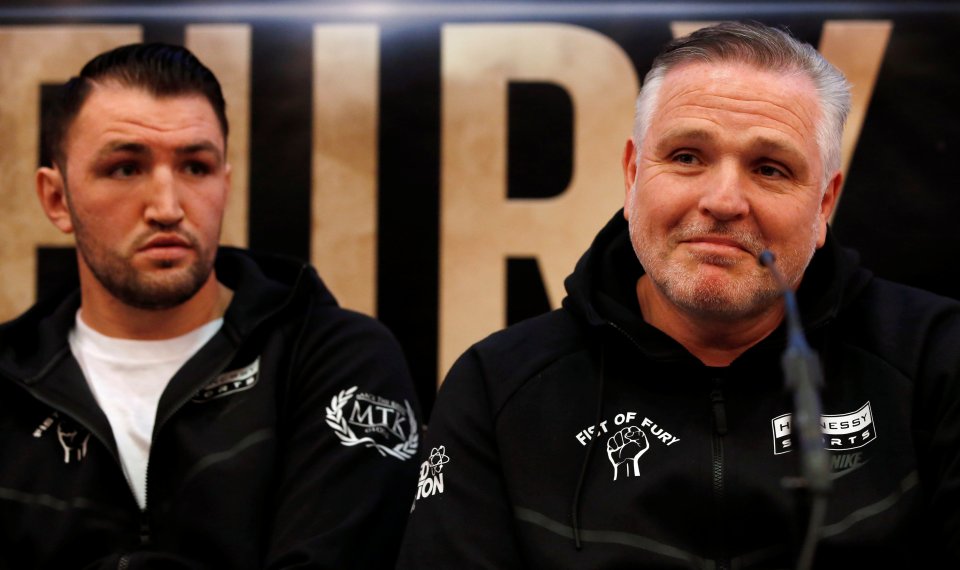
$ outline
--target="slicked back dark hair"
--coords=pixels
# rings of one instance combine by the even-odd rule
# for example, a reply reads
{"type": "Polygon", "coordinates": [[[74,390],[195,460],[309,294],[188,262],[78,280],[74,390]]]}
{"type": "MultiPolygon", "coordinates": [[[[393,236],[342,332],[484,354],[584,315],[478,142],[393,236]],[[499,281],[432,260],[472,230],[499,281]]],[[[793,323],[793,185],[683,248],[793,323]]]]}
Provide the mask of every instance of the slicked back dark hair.
{"type": "Polygon", "coordinates": [[[212,106],[221,128],[225,142],[229,131],[224,100],[219,82],[211,71],[192,53],[184,47],[160,43],[140,43],[122,46],[96,56],[82,68],[79,75],[72,78],[64,84],[59,95],[45,114],[43,120],[43,131],[47,156],[64,171],[66,166],[64,143],[69,129],[92,90],[95,82],[113,82],[125,87],[142,89],[156,97],[164,97],[196,94],[204,96],[212,106]]]}

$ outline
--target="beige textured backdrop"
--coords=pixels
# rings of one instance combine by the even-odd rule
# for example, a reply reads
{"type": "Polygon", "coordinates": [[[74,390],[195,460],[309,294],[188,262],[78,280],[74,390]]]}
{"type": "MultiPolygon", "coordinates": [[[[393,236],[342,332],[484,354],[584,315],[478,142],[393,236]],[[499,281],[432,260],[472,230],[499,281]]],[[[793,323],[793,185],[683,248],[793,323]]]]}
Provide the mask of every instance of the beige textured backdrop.
{"type": "MultiPolygon", "coordinates": [[[[609,38],[589,29],[567,24],[448,24],[442,29],[441,74],[442,100],[439,338],[439,377],[469,344],[505,325],[505,258],[512,255],[537,258],[551,304],[557,307],[563,295],[562,281],[603,222],[623,201],[619,162],[623,143],[629,135],[638,76],[624,50],[609,38]],[[565,193],[551,199],[508,199],[506,190],[507,86],[510,81],[548,81],[566,89],[574,108],[573,176],[565,193]]],[[[326,267],[324,278],[344,305],[373,315],[376,306],[379,29],[375,24],[322,24],[313,28],[313,116],[311,260],[326,267]]],[[[34,173],[38,153],[39,85],[64,81],[95,53],[142,38],[140,26],[0,26],[0,202],[5,210],[0,230],[0,321],[14,317],[34,302],[37,246],[72,244],[70,237],[59,234],[44,218],[34,195],[34,173]]],[[[223,242],[244,246],[247,234],[251,32],[247,25],[188,25],[184,41],[214,70],[223,83],[232,129],[228,155],[233,167],[233,183],[223,242]]],[[[844,141],[844,171],[849,165],[892,28],[890,21],[826,21],[819,49],[847,74],[854,86],[854,107],[844,141]]],[[[674,36],[702,26],[704,22],[673,22],[674,36]]]]}

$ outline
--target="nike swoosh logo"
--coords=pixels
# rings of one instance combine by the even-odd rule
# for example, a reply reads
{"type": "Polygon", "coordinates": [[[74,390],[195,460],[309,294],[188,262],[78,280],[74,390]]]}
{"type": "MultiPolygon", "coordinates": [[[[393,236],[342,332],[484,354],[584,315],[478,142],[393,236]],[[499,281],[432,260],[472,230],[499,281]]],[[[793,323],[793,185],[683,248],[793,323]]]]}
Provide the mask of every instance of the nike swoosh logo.
{"type": "Polygon", "coordinates": [[[831,480],[835,480],[845,476],[857,470],[866,465],[869,461],[869,459],[858,464],[848,468],[834,472],[830,476],[831,480]]]}

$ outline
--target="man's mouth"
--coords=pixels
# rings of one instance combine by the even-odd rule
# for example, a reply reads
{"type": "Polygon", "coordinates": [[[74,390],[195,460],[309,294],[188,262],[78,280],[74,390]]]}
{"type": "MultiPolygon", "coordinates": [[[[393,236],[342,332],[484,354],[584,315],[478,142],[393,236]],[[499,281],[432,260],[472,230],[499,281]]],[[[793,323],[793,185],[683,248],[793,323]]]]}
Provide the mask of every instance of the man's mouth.
{"type": "Polygon", "coordinates": [[[698,236],[682,240],[680,242],[699,250],[709,251],[717,254],[743,252],[753,256],[754,254],[749,246],[745,245],[733,238],[722,236],[698,236]]]}
{"type": "Polygon", "coordinates": [[[175,234],[158,234],[151,237],[137,249],[137,253],[154,262],[160,263],[162,267],[172,267],[187,259],[195,248],[193,242],[185,237],[175,234]]]}
{"type": "Polygon", "coordinates": [[[157,235],[147,241],[139,250],[142,251],[153,249],[180,248],[192,248],[190,241],[176,235],[157,235]]]}

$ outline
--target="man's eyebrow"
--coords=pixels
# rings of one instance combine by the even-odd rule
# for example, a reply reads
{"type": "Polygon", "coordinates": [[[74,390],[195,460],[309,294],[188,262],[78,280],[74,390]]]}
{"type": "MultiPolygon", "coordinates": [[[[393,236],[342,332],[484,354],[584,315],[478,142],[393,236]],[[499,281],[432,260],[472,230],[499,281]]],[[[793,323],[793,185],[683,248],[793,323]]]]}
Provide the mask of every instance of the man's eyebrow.
{"type": "Polygon", "coordinates": [[[676,128],[668,131],[660,138],[655,147],[656,151],[660,153],[673,150],[671,147],[681,143],[690,142],[712,142],[715,138],[713,134],[707,130],[699,128],[676,128]]]}
{"type": "Polygon", "coordinates": [[[200,141],[198,142],[178,147],[174,150],[178,154],[186,154],[200,152],[213,152],[219,154],[220,150],[213,142],[207,141],[200,141]]]}
{"type": "Polygon", "coordinates": [[[223,158],[222,153],[220,148],[212,142],[208,141],[202,141],[176,148],[174,153],[181,156],[205,152],[209,152],[215,155],[217,162],[222,162],[223,158]]]}
{"type": "Polygon", "coordinates": [[[150,149],[145,145],[140,143],[125,141],[112,141],[103,146],[98,153],[98,156],[103,157],[116,152],[122,152],[136,154],[150,154],[150,149]]]}
{"type": "MultiPolygon", "coordinates": [[[[101,158],[118,152],[142,155],[151,155],[151,149],[146,145],[141,143],[126,141],[112,141],[103,146],[98,153],[101,158]]],[[[222,161],[222,153],[219,147],[212,142],[208,141],[202,141],[182,146],[175,149],[174,153],[181,156],[205,152],[213,153],[216,157],[217,161],[222,161]]]]}
{"type": "Polygon", "coordinates": [[[753,146],[759,151],[766,153],[781,153],[789,155],[795,158],[803,158],[803,154],[801,150],[792,145],[783,142],[779,140],[764,137],[760,137],[753,142],[753,146]]]}

